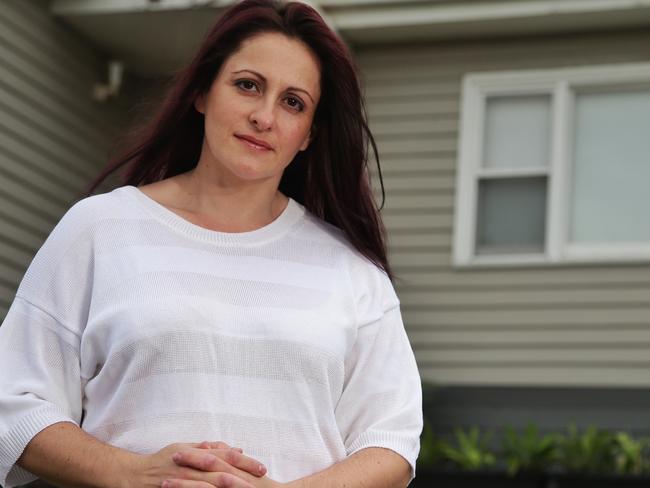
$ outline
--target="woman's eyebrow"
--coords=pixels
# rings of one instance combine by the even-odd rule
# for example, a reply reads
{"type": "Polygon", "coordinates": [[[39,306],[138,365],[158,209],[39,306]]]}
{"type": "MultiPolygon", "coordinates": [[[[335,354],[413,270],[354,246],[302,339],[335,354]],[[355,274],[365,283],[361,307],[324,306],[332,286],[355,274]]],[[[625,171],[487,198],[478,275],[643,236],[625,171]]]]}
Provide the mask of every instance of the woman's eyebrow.
{"type": "MultiPolygon", "coordinates": [[[[234,71],[233,74],[239,74],[244,72],[248,72],[253,74],[260,78],[264,83],[268,80],[263,75],[253,70],[248,69],[244,69],[242,70],[234,71]]],[[[307,90],[302,88],[296,87],[289,87],[288,86],[287,91],[296,91],[303,92],[311,99],[312,103],[316,103],[315,102],[313,98],[307,90]]]]}

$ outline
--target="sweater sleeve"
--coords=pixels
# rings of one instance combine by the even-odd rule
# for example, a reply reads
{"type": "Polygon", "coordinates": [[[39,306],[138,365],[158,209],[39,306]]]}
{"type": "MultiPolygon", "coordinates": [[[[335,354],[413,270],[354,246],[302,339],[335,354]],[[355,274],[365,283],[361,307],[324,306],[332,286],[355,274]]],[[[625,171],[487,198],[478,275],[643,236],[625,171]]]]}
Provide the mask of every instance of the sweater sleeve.
{"type": "Polygon", "coordinates": [[[423,422],[421,381],[412,349],[403,325],[398,301],[388,278],[382,273],[378,279],[380,287],[368,291],[361,299],[359,314],[365,319],[358,327],[356,341],[346,360],[346,377],[342,394],[335,411],[337,422],[341,431],[348,455],[367,447],[380,447],[390,449],[405,458],[411,466],[411,480],[415,475],[415,464],[420,448],[419,438],[423,422]]]}
{"type": "Polygon", "coordinates": [[[30,440],[44,428],[62,421],[79,424],[82,416],[82,384],[80,366],[80,342],[88,312],[92,267],[90,239],[83,221],[83,208],[78,203],[59,222],[34,258],[21,282],[14,300],[0,328],[0,485],[8,488],[33,481],[36,477],[15,464],[30,440]]]}

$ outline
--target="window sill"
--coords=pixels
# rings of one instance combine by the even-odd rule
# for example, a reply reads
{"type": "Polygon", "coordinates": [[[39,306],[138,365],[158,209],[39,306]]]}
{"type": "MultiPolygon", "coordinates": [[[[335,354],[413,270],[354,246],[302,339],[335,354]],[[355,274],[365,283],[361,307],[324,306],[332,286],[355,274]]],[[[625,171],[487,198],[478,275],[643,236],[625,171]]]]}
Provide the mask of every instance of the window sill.
{"type": "Polygon", "coordinates": [[[579,252],[575,251],[554,259],[547,255],[536,254],[475,256],[467,260],[460,261],[454,260],[452,266],[457,269],[469,269],[505,267],[512,268],[523,267],[559,267],[582,266],[596,266],[605,265],[610,266],[645,265],[650,266],[650,252],[634,253],[619,252],[593,253],[579,252]]]}

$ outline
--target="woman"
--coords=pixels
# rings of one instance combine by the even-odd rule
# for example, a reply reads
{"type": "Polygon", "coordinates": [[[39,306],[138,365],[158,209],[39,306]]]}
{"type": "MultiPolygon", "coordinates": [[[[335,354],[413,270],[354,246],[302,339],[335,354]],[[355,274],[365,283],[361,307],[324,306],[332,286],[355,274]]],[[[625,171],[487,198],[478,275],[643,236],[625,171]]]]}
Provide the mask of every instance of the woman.
{"type": "Polygon", "coordinates": [[[165,488],[260,487],[405,487],[413,476],[422,422],[419,376],[390,281],[380,218],[374,205],[366,171],[368,131],[357,77],[348,51],[312,8],[299,3],[280,4],[267,0],[248,0],[229,9],[212,29],[190,66],[179,75],[157,118],[139,133],[130,149],[101,176],[91,190],[111,172],[128,163],[125,186],[81,200],[64,216],[30,265],[0,332],[0,483],[8,488],[39,477],[57,486],[161,486],[165,488]]]}

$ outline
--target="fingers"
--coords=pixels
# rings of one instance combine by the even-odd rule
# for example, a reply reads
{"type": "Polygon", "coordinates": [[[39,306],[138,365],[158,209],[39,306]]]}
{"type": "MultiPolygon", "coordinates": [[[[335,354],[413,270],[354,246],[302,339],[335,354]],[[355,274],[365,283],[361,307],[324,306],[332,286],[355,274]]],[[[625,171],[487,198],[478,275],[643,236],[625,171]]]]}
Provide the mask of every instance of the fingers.
{"type": "Polygon", "coordinates": [[[232,449],[223,451],[223,460],[232,466],[248,473],[254,476],[259,477],[264,476],[267,472],[266,467],[260,462],[237,451],[232,449]]]}
{"type": "Polygon", "coordinates": [[[186,480],[178,479],[169,479],[171,480],[166,480],[161,484],[161,488],[215,488],[215,486],[209,483],[201,481],[186,480]]]}
{"type": "Polygon", "coordinates": [[[253,485],[240,478],[227,473],[215,473],[210,483],[203,481],[199,481],[179,479],[172,479],[166,480],[161,484],[162,488],[255,488],[253,485]]]}
{"type": "Polygon", "coordinates": [[[200,443],[177,443],[171,444],[165,447],[168,448],[174,449],[177,451],[186,448],[216,449],[234,449],[240,452],[244,452],[241,448],[229,446],[227,443],[221,441],[213,442],[208,441],[204,441],[200,443]]]}
{"type": "Polygon", "coordinates": [[[172,456],[172,460],[178,465],[192,468],[203,471],[216,471],[223,467],[224,462],[220,461],[218,457],[208,452],[201,452],[185,450],[185,451],[174,453],[172,456]]]}
{"type": "Polygon", "coordinates": [[[173,454],[172,459],[177,465],[197,469],[202,471],[236,473],[232,468],[236,468],[257,477],[264,476],[267,471],[265,466],[258,461],[243,454],[233,449],[188,449],[173,454]]]}
{"type": "Polygon", "coordinates": [[[204,449],[233,449],[243,454],[243,449],[236,447],[232,447],[225,443],[220,441],[216,442],[203,441],[196,447],[204,449]]]}
{"type": "Polygon", "coordinates": [[[220,441],[214,442],[206,441],[202,441],[198,446],[199,448],[206,449],[229,449],[230,447],[227,443],[220,441]]]}

